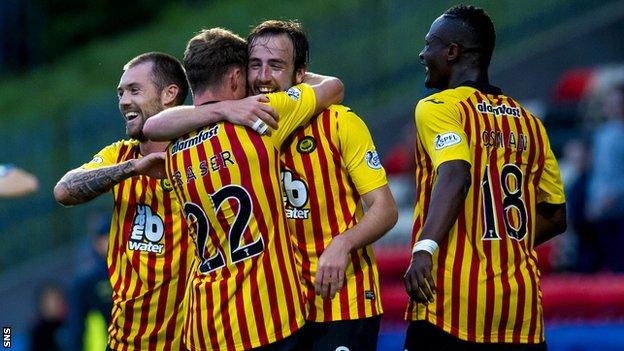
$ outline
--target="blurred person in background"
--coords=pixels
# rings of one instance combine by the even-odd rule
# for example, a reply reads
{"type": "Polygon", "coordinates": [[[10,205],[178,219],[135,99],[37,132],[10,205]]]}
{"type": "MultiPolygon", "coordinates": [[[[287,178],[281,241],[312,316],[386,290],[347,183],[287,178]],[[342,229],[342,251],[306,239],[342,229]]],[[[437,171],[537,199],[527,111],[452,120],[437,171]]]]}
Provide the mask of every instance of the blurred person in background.
{"type": "Polygon", "coordinates": [[[67,323],[68,341],[69,345],[68,350],[75,351],[105,350],[107,343],[107,330],[111,319],[112,301],[112,289],[110,285],[106,261],[111,224],[111,214],[100,214],[91,226],[93,231],[91,241],[94,260],[90,264],[87,270],[74,278],[69,290],[69,314],[67,323]]]}
{"type": "Polygon", "coordinates": [[[624,113],[624,83],[614,87],[607,93],[603,104],[604,112],[607,118],[596,130],[593,135],[591,172],[587,194],[587,217],[595,226],[601,251],[602,267],[615,272],[624,272],[624,256],[621,252],[624,248],[624,113]]]}
{"type": "Polygon", "coordinates": [[[495,31],[491,19],[483,9],[459,4],[449,9],[434,21],[425,38],[425,45],[418,58],[425,67],[425,87],[442,90],[419,101],[415,110],[417,195],[414,216],[412,259],[405,276],[405,286],[410,299],[405,318],[410,321],[405,342],[405,350],[546,350],[537,259],[534,247],[563,232],[566,227],[565,196],[557,164],[541,121],[489,82],[488,70],[495,43],[495,31]]]}
{"type": "MultiPolygon", "coordinates": [[[[590,152],[586,141],[578,139],[568,140],[564,145],[562,157],[560,161],[561,175],[565,185],[565,189],[567,200],[568,228],[566,235],[560,237],[568,239],[563,243],[568,249],[559,256],[565,259],[563,263],[570,263],[562,267],[578,272],[589,273],[596,272],[600,267],[600,248],[598,244],[598,234],[593,223],[589,221],[586,212],[591,163],[590,152]]],[[[566,250],[560,246],[559,250],[566,250]]]]}
{"type": "Polygon", "coordinates": [[[39,186],[37,178],[33,175],[11,164],[0,164],[0,198],[12,198],[24,196],[37,191],[39,186]]]}
{"type": "Polygon", "coordinates": [[[65,294],[61,287],[54,283],[46,283],[38,290],[37,303],[38,314],[37,319],[30,332],[29,339],[30,351],[62,351],[63,338],[60,332],[66,319],[68,308],[65,294]]]}

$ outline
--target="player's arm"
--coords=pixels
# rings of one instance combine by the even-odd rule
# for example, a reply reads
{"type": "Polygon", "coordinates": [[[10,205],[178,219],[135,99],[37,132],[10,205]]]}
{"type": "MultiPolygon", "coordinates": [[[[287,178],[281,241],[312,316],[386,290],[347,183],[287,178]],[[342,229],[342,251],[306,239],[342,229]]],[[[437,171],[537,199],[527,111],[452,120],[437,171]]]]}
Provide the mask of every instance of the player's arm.
{"type": "Polygon", "coordinates": [[[430,157],[436,176],[427,213],[420,236],[412,249],[412,256],[409,268],[404,276],[404,282],[406,291],[411,298],[417,302],[425,304],[432,301],[435,290],[435,284],[432,276],[433,260],[433,255],[438,244],[446,237],[456,221],[469,190],[471,183],[471,153],[461,121],[459,112],[456,105],[440,97],[437,103],[432,99],[424,99],[419,102],[416,108],[416,121],[417,139],[430,157]],[[438,139],[440,135],[447,135],[446,141],[438,139]]]}
{"type": "Polygon", "coordinates": [[[321,75],[310,72],[306,72],[303,82],[311,86],[315,92],[316,98],[316,105],[314,115],[316,115],[324,110],[331,105],[341,103],[344,97],[344,86],[341,80],[335,77],[321,75]]]}
{"type": "Polygon", "coordinates": [[[537,194],[536,219],[535,229],[534,246],[537,246],[564,232],[567,226],[566,217],[566,210],[565,195],[557,161],[550,147],[550,142],[544,128],[540,121],[539,126],[539,131],[544,136],[545,146],[545,155],[542,175],[538,184],[537,194]]]}
{"type": "Polygon", "coordinates": [[[19,168],[9,165],[2,165],[0,168],[0,197],[4,197],[8,198],[24,196],[37,191],[39,186],[37,178],[33,175],[19,168]]]}
{"type": "Polygon", "coordinates": [[[122,181],[133,176],[141,174],[156,177],[163,177],[159,173],[163,167],[165,152],[151,153],[139,159],[132,159],[118,164],[92,169],[77,168],[66,173],[58,182],[54,188],[54,196],[57,202],[65,206],[71,206],[87,202],[106,192],[110,191],[113,187],[122,181]]]}
{"type": "Polygon", "coordinates": [[[358,224],[333,238],[321,255],[318,262],[318,268],[315,281],[315,292],[325,298],[334,298],[336,292],[340,290],[344,283],[345,271],[351,252],[364,247],[376,241],[394,226],[398,218],[398,214],[395,202],[388,186],[384,185],[363,195],[362,198],[368,209],[358,224]]]}
{"type": "Polygon", "coordinates": [[[567,229],[566,214],[566,204],[553,204],[542,202],[538,204],[536,212],[537,216],[535,238],[534,246],[537,246],[551,239],[557,235],[562,233],[567,229]]]}
{"type": "Polygon", "coordinates": [[[196,106],[179,106],[166,109],[151,117],[147,120],[143,128],[143,132],[146,137],[155,141],[165,141],[174,139],[201,127],[221,121],[227,121],[236,124],[252,127],[259,118],[273,129],[277,129],[278,114],[271,106],[267,105],[268,99],[263,95],[257,95],[238,100],[228,100],[206,105],[196,106]]]}
{"type": "MultiPolygon", "coordinates": [[[[470,164],[463,160],[453,160],[441,164],[436,171],[438,175],[432,193],[427,216],[424,223],[422,234],[419,238],[419,242],[427,239],[439,243],[446,237],[456,221],[471,184],[470,164]]],[[[405,288],[409,296],[417,302],[424,303],[432,302],[435,289],[435,284],[431,272],[433,265],[431,253],[425,250],[418,250],[413,253],[410,265],[404,277],[405,288]]]]}

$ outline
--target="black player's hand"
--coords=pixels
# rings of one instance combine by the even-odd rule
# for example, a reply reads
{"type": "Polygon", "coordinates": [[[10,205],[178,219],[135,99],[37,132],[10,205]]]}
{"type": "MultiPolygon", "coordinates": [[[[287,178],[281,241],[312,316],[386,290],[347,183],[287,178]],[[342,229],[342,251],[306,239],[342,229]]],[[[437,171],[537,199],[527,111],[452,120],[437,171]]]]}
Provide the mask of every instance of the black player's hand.
{"type": "Polygon", "coordinates": [[[411,299],[419,303],[427,304],[434,301],[434,296],[436,287],[431,274],[432,268],[432,256],[428,251],[421,250],[414,253],[409,267],[404,276],[404,282],[406,291],[411,299]]]}

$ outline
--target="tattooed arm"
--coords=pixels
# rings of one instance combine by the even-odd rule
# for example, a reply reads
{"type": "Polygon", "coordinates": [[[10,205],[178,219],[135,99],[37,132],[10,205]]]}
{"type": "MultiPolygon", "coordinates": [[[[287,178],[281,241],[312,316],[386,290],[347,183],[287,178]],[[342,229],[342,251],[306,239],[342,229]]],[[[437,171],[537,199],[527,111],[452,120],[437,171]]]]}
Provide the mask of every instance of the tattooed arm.
{"type": "Polygon", "coordinates": [[[65,206],[71,206],[87,202],[104,193],[109,191],[117,184],[123,180],[136,175],[142,174],[159,178],[163,178],[165,152],[151,153],[139,159],[133,159],[111,166],[88,170],[78,168],[70,171],[63,176],[56,185],[54,189],[54,194],[56,201],[65,206]]]}

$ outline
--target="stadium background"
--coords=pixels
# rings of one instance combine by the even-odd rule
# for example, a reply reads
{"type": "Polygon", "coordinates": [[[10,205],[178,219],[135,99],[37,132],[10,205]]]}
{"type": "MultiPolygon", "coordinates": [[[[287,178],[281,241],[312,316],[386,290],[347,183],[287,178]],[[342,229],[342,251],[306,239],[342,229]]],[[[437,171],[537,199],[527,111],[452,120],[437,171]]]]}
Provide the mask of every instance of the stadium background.
{"type": "MultiPolygon", "coordinates": [[[[400,279],[407,263],[412,200],[408,168],[413,108],[417,100],[429,93],[422,85],[423,70],[417,58],[431,21],[455,2],[448,1],[372,0],[343,0],[308,2],[266,0],[261,3],[250,0],[226,1],[173,0],[139,1],[1,0],[0,5],[0,141],[0,162],[15,164],[39,176],[40,192],[24,199],[0,201],[0,325],[13,327],[13,349],[23,349],[28,330],[36,315],[35,292],[40,285],[53,280],[65,285],[86,261],[88,221],[94,212],[110,210],[109,195],[88,204],[66,210],[54,202],[51,189],[63,173],[87,160],[100,148],[125,136],[114,91],[124,62],[141,52],[159,50],[181,57],[187,39],[199,29],[221,25],[245,36],[252,25],[269,18],[301,20],[311,40],[310,70],[340,77],[346,85],[345,103],[367,120],[383,160],[391,161],[393,189],[401,206],[400,224],[377,244],[387,315],[384,319],[380,349],[400,349],[405,325],[400,320],[405,300],[400,279]]],[[[561,157],[567,139],[583,136],[595,122],[597,98],[610,81],[624,81],[624,1],[538,0],[473,1],[488,11],[497,27],[497,45],[490,73],[491,81],[544,117],[556,154],[561,157]]],[[[546,272],[543,282],[548,338],[551,350],[624,350],[624,278],[614,274],[583,275],[567,272],[563,249],[569,247],[569,232],[541,252],[546,272]]]]}

